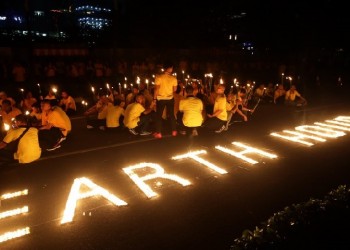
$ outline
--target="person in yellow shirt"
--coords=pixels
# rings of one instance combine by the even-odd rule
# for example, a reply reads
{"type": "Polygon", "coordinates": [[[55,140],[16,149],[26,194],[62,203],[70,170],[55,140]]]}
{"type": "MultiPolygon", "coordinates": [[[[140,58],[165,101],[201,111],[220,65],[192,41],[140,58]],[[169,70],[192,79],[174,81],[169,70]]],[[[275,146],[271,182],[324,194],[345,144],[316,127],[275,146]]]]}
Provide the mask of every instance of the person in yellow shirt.
{"type": "Polygon", "coordinates": [[[1,109],[0,114],[1,119],[2,117],[2,122],[1,127],[2,133],[6,132],[6,127],[10,126],[12,121],[17,115],[22,114],[21,110],[20,110],[17,108],[12,106],[11,101],[6,99],[7,100],[3,100],[1,109]]]}
{"type": "Polygon", "coordinates": [[[114,102],[114,105],[110,105],[107,107],[106,122],[106,126],[108,130],[116,130],[121,128],[120,121],[122,116],[124,116],[125,109],[124,111],[125,102],[120,99],[116,99],[114,102]]]}
{"type": "Polygon", "coordinates": [[[7,93],[3,91],[1,91],[0,94],[0,107],[2,106],[2,102],[5,100],[9,100],[11,102],[11,106],[15,106],[16,104],[15,100],[12,98],[7,96],[7,93]]]}
{"type": "Polygon", "coordinates": [[[127,106],[124,114],[124,118],[123,122],[125,127],[128,128],[130,133],[134,135],[148,135],[152,133],[148,131],[151,122],[154,118],[153,112],[154,104],[153,102],[149,108],[145,109],[145,98],[142,94],[138,94],[134,103],[130,104],[127,106]]]}
{"type": "Polygon", "coordinates": [[[296,90],[296,86],[294,85],[293,84],[287,92],[286,91],[285,98],[285,103],[286,105],[299,106],[303,106],[307,104],[307,102],[305,98],[301,96],[301,94],[296,90]]]}
{"type": "Polygon", "coordinates": [[[107,108],[112,104],[105,91],[103,91],[99,93],[99,94],[97,103],[87,110],[84,114],[87,120],[87,129],[91,129],[98,128],[101,130],[105,130],[106,126],[107,108]]]}
{"type": "Polygon", "coordinates": [[[71,116],[75,114],[76,112],[76,104],[74,98],[68,94],[68,92],[64,90],[61,94],[62,99],[60,100],[59,105],[66,113],[69,116],[71,116]]]}
{"type": "Polygon", "coordinates": [[[217,133],[222,133],[220,132],[224,131],[227,120],[227,116],[226,105],[227,102],[225,94],[225,85],[221,84],[217,86],[216,92],[217,96],[216,97],[212,114],[207,114],[208,118],[205,122],[204,126],[208,129],[210,130],[214,130],[216,134],[217,133]]]}
{"type": "Polygon", "coordinates": [[[167,116],[170,120],[172,133],[172,137],[177,135],[175,115],[174,114],[174,92],[176,91],[178,83],[176,77],[172,76],[173,69],[173,65],[169,62],[163,64],[164,69],[164,73],[160,75],[157,75],[155,79],[154,102],[156,102],[156,131],[154,137],[159,139],[162,138],[162,125],[163,119],[162,117],[164,109],[166,108],[167,116]]]}
{"type": "Polygon", "coordinates": [[[39,129],[39,139],[41,147],[49,151],[59,148],[62,141],[66,139],[67,135],[70,133],[72,128],[70,119],[64,111],[60,107],[56,106],[52,106],[50,100],[42,100],[42,125],[39,129]]]}
{"type": "Polygon", "coordinates": [[[13,128],[8,131],[2,142],[0,142],[0,165],[2,165],[13,162],[17,161],[22,164],[23,163],[29,163],[34,161],[40,158],[41,154],[41,149],[39,145],[38,133],[38,129],[33,127],[27,127],[27,117],[22,114],[16,116],[13,122],[13,128]]]}
{"type": "Polygon", "coordinates": [[[186,91],[187,97],[184,99],[180,100],[179,107],[180,114],[178,117],[178,122],[183,129],[186,134],[189,131],[191,131],[191,135],[194,136],[198,136],[198,133],[197,128],[201,126],[203,122],[203,114],[202,116],[203,108],[203,104],[202,100],[198,98],[193,95],[194,90],[193,86],[190,85],[186,87],[186,91]]]}

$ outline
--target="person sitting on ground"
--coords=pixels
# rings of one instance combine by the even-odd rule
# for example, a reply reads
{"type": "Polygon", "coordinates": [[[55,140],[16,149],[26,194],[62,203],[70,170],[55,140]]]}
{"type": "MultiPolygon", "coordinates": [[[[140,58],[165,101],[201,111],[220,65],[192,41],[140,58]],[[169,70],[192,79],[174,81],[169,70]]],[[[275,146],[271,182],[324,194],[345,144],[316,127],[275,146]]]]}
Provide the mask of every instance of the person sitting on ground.
{"type": "Polygon", "coordinates": [[[286,92],[283,85],[281,84],[277,86],[277,88],[274,93],[274,104],[280,105],[284,103],[285,99],[285,96],[286,92]]]}
{"type": "Polygon", "coordinates": [[[48,94],[49,95],[46,95],[44,99],[49,100],[57,100],[56,94],[55,93],[53,89],[54,88],[50,88],[48,94]]]}
{"type": "Polygon", "coordinates": [[[54,150],[60,147],[60,143],[65,140],[67,136],[71,131],[72,128],[70,119],[64,111],[58,106],[53,106],[50,100],[42,100],[42,125],[39,129],[39,141],[42,149],[46,149],[48,151],[54,150]]]}
{"type": "Polygon", "coordinates": [[[11,101],[7,99],[6,99],[2,101],[2,106],[0,112],[0,117],[2,118],[2,122],[1,126],[4,130],[4,126],[8,127],[9,126],[10,126],[12,121],[17,115],[22,114],[21,110],[13,106],[12,105],[11,101]]]}
{"type": "Polygon", "coordinates": [[[194,88],[190,85],[189,84],[186,88],[186,92],[187,96],[185,99],[180,100],[179,106],[178,119],[178,123],[180,124],[181,130],[180,128],[181,134],[185,134],[191,131],[191,135],[194,136],[198,136],[198,133],[197,128],[201,126],[203,122],[203,114],[202,116],[203,108],[203,104],[202,100],[197,97],[196,98],[193,94],[194,88]]]}
{"type": "Polygon", "coordinates": [[[226,107],[227,115],[227,120],[224,131],[227,131],[233,117],[236,113],[240,115],[243,119],[244,121],[248,121],[248,120],[247,116],[243,113],[243,110],[252,112],[251,110],[244,107],[243,108],[242,101],[239,97],[238,98],[239,93],[235,94],[233,93],[229,93],[227,97],[227,103],[226,107]]]}
{"type": "Polygon", "coordinates": [[[212,114],[207,114],[208,118],[205,122],[204,125],[207,129],[216,131],[214,132],[216,133],[220,133],[224,131],[227,120],[226,103],[227,102],[225,94],[224,95],[225,89],[225,85],[221,84],[217,86],[216,92],[217,96],[216,97],[212,114]]]}
{"type": "Polygon", "coordinates": [[[106,126],[108,130],[119,130],[121,127],[120,120],[121,122],[121,117],[125,115],[124,114],[125,110],[124,111],[125,102],[120,99],[116,99],[114,102],[114,105],[108,105],[107,109],[106,120],[106,126]]]}
{"type": "Polygon", "coordinates": [[[41,105],[37,102],[33,104],[32,107],[31,113],[29,114],[30,118],[30,120],[31,126],[38,127],[40,127],[42,123],[41,121],[42,119],[42,114],[40,106],[41,105]]]}
{"type": "Polygon", "coordinates": [[[124,115],[124,121],[123,119],[124,126],[128,128],[130,133],[134,135],[148,135],[152,133],[148,131],[150,124],[154,119],[155,114],[153,111],[155,103],[153,102],[149,108],[145,109],[145,98],[142,94],[138,94],[134,103],[128,105],[126,108],[124,115]]]}
{"type": "Polygon", "coordinates": [[[59,105],[67,114],[68,116],[72,116],[72,115],[76,114],[76,105],[75,101],[73,97],[69,95],[67,91],[63,90],[61,94],[62,99],[60,100],[59,105]]]}
{"type": "Polygon", "coordinates": [[[297,106],[303,106],[307,104],[307,102],[305,98],[301,96],[299,92],[296,90],[296,86],[294,85],[293,84],[287,92],[286,91],[285,98],[285,103],[286,105],[297,106]]]}
{"type": "Polygon", "coordinates": [[[11,104],[12,107],[13,105],[13,108],[16,104],[15,100],[11,97],[8,96],[6,92],[2,91],[0,93],[0,107],[2,106],[2,102],[5,100],[9,100],[11,104]]]}
{"type": "Polygon", "coordinates": [[[29,163],[34,161],[40,158],[41,154],[41,149],[39,145],[38,132],[37,128],[27,126],[27,117],[23,114],[19,114],[14,119],[12,128],[8,132],[0,144],[0,165],[2,165],[18,161],[20,163],[29,163]]]}
{"type": "Polygon", "coordinates": [[[98,96],[99,98],[96,104],[87,110],[84,114],[86,116],[87,120],[87,129],[99,128],[101,130],[105,130],[106,126],[107,107],[112,104],[109,99],[106,92],[102,91],[101,91],[98,96]]]}
{"type": "Polygon", "coordinates": [[[31,91],[27,91],[25,95],[25,97],[20,103],[20,107],[23,112],[29,111],[30,112],[32,108],[32,105],[36,103],[37,103],[37,99],[32,96],[32,92],[31,91]]]}
{"type": "Polygon", "coordinates": [[[125,103],[126,107],[130,104],[134,102],[135,102],[136,95],[139,93],[139,90],[137,85],[134,85],[132,88],[130,93],[126,96],[125,103]]]}
{"type": "Polygon", "coordinates": [[[265,98],[266,92],[266,88],[264,84],[260,84],[258,88],[255,89],[253,97],[254,97],[254,101],[258,101],[259,99],[264,100],[265,98]]]}
{"type": "Polygon", "coordinates": [[[266,100],[268,103],[272,103],[274,98],[274,95],[275,87],[273,83],[268,83],[265,94],[266,98],[266,100]]]}

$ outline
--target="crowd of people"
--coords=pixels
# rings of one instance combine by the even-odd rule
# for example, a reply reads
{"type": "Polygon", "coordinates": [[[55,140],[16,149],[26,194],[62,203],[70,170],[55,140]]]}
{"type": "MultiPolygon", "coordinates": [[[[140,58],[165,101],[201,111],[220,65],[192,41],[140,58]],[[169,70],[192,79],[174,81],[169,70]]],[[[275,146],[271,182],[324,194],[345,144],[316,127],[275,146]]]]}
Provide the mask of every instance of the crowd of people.
{"type": "MultiPolygon", "coordinates": [[[[135,136],[152,136],[160,140],[166,132],[165,124],[169,124],[171,136],[186,135],[193,137],[199,135],[199,127],[208,132],[221,133],[228,130],[233,118],[248,122],[248,114],[255,111],[251,104],[254,103],[255,108],[261,102],[288,105],[302,106],[307,104],[306,100],[296,89],[294,84],[286,91],[284,85],[272,84],[255,86],[253,82],[242,85],[226,85],[219,80],[212,82],[203,82],[197,79],[186,81],[179,80],[173,71],[174,67],[172,63],[165,62],[162,73],[155,76],[154,84],[150,85],[141,82],[132,86],[129,91],[120,91],[110,88],[98,88],[94,96],[94,103],[83,113],[86,118],[86,128],[108,131],[122,132],[126,131],[135,136]]],[[[65,90],[60,91],[60,99],[57,95],[57,90],[52,88],[48,91],[47,95],[38,99],[34,97],[30,91],[23,92],[23,99],[18,103],[4,91],[0,92],[1,120],[3,140],[0,144],[0,163],[5,164],[9,162],[29,163],[40,158],[42,151],[50,151],[60,148],[63,141],[67,139],[72,130],[71,117],[77,114],[77,105],[75,99],[65,90]]]]}

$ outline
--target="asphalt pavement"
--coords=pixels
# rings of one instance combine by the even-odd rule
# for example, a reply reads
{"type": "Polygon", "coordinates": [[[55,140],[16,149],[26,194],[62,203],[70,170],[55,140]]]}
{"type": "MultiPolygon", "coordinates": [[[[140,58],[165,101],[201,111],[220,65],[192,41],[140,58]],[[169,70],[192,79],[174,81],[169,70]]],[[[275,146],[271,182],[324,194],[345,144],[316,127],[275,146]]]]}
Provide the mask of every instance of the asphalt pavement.
{"type": "Polygon", "coordinates": [[[274,137],[270,133],[289,129],[293,130],[297,126],[320,122],[340,116],[350,116],[349,103],[339,103],[311,105],[304,108],[290,108],[262,103],[249,118],[249,122],[243,122],[237,116],[227,132],[216,134],[200,129],[198,137],[177,136],[172,138],[167,131],[163,139],[155,139],[151,136],[133,136],[126,131],[118,133],[96,130],[87,130],[84,118],[80,116],[72,118],[72,132],[63,143],[61,148],[51,152],[45,152],[40,160],[26,165],[15,164],[0,170],[0,195],[28,189],[28,194],[9,199],[2,199],[0,209],[0,242],[0,249],[153,249],[203,249],[228,250],[236,237],[240,237],[244,229],[251,229],[278,211],[291,204],[306,201],[311,197],[320,198],[340,184],[349,184],[350,176],[348,161],[350,133],[336,138],[327,138],[327,142],[318,142],[311,147],[274,137]],[[245,145],[278,156],[273,158],[254,153],[243,154],[258,163],[253,164],[219,150],[216,146],[241,152],[243,148],[231,143],[240,142],[245,145]],[[76,208],[66,209],[74,193],[74,182],[85,196],[77,199],[76,208]],[[5,233],[27,227],[27,235],[5,241],[5,233]],[[1,218],[2,212],[28,206],[28,212],[11,217],[1,218]],[[126,167],[140,178],[144,177],[144,189],[139,188],[126,172],[126,167]],[[177,160],[172,157],[201,150],[196,156],[205,161],[199,163],[196,157],[177,160]],[[70,214],[71,222],[61,224],[69,209],[75,214],[70,214]],[[114,205],[110,193],[125,204],[120,206],[114,205]],[[149,197],[141,190],[153,190],[153,197],[149,197]],[[185,182],[181,183],[172,179],[175,175],[185,182]],[[151,174],[168,178],[151,178],[151,174]],[[97,189],[88,180],[103,189],[97,189]],[[220,169],[228,173],[220,173],[220,169]]]}

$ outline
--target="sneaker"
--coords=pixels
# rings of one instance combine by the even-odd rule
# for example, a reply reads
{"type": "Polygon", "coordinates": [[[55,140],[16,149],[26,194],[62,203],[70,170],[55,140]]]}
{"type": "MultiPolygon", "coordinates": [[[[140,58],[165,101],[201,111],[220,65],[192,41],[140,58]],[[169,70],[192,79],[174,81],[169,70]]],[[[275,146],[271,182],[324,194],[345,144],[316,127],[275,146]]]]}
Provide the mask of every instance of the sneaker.
{"type": "Polygon", "coordinates": [[[216,133],[220,133],[224,131],[225,127],[225,125],[224,125],[219,129],[214,132],[216,133]]]}
{"type": "Polygon", "coordinates": [[[147,131],[144,131],[140,132],[141,137],[142,136],[146,136],[152,134],[151,132],[147,131]]]}
{"type": "Polygon", "coordinates": [[[186,135],[186,131],[180,131],[178,132],[182,135],[186,135]]]}
{"type": "Polygon", "coordinates": [[[134,130],[136,129],[129,129],[129,132],[134,135],[138,135],[138,133],[134,130]]]}
{"type": "Polygon", "coordinates": [[[61,147],[61,145],[57,144],[55,146],[49,149],[46,149],[46,151],[53,151],[61,147]]]}
{"type": "Polygon", "coordinates": [[[58,141],[57,144],[61,144],[62,142],[66,140],[66,137],[62,136],[58,141]]]}
{"type": "Polygon", "coordinates": [[[85,126],[88,128],[86,129],[93,129],[94,127],[90,125],[85,126]]]}
{"type": "Polygon", "coordinates": [[[197,129],[193,129],[192,132],[192,136],[198,136],[198,132],[197,129]]]}
{"type": "Polygon", "coordinates": [[[152,135],[157,139],[161,139],[162,138],[162,134],[161,133],[157,133],[157,132],[152,135]]]}
{"type": "Polygon", "coordinates": [[[173,132],[172,130],[172,135],[173,137],[177,136],[177,131],[175,129],[173,132]]]}

